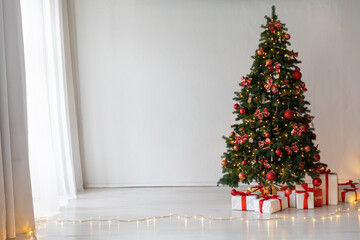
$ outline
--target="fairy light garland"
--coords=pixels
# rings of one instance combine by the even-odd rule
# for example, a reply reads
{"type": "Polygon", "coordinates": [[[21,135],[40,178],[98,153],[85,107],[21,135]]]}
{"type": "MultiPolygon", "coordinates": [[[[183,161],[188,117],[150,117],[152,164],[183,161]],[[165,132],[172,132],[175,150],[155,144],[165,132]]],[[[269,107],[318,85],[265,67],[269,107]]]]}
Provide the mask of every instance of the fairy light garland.
{"type": "Polygon", "coordinates": [[[186,221],[190,219],[198,220],[202,222],[206,220],[211,221],[241,221],[246,223],[253,222],[267,222],[276,220],[280,220],[291,219],[293,222],[297,219],[307,220],[311,220],[315,222],[317,220],[323,220],[335,218],[337,219],[341,217],[341,213],[352,213],[356,212],[360,216],[360,207],[357,206],[360,201],[355,201],[355,206],[353,210],[348,209],[344,210],[338,208],[332,213],[325,215],[318,216],[312,217],[298,217],[294,215],[289,215],[270,217],[265,219],[261,218],[254,218],[250,219],[237,217],[216,217],[200,215],[201,214],[192,215],[174,214],[170,213],[167,215],[162,215],[158,216],[135,219],[121,219],[119,215],[115,218],[102,218],[101,216],[95,217],[91,217],[88,219],[77,220],[65,219],[50,217],[42,217],[36,219],[36,228],[28,233],[32,239],[36,239],[36,233],[40,228],[40,223],[61,223],[59,224],[68,223],[78,224],[87,223],[100,223],[106,222],[110,225],[112,222],[123,223],[133,223],[148,222],[153,221],[155,224],[156,220],[167,219],[174,217],[180,220],[186,221]]]}

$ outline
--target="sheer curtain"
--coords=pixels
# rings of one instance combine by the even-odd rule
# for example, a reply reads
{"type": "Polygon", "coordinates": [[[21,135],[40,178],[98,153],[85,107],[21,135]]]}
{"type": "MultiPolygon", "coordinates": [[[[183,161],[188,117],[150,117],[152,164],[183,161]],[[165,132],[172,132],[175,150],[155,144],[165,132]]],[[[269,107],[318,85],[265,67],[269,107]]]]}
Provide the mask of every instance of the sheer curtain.
{"type": "Polygon", "coordinates": [[[68,200],[76,197],[76,192],[83,190],[79,148],[77,122],[76,118],[73,73],[70,54],[68,25],[66,1],[56,0],[21,0],[21,4],[23,19],[25,59],[27,86],[29,142],[29,149],[31,180],[33,191],[34,208],[36,216],[47,216],[55,214],[61,206],[67,204],[68,200]]]}
{"type": "Polygon", "coordinates": [[[25,233],[34,230],[34,219],[31,192],[28,153],[26,113],[26,103],[24,65],[20,4],[19,0],[0,0],[0,240],[4,240],[7,238],[15,238],[17,233],[25,233]]]}

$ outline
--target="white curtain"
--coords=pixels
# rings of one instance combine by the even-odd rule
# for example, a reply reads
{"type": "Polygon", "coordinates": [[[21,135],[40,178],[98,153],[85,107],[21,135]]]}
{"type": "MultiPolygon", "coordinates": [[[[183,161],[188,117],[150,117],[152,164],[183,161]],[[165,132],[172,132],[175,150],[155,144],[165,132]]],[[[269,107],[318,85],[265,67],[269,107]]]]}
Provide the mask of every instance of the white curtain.
{"type": "Polygon", "coordinates": [[[8,238],[15,238],[17,233],[25,233],[34,229],[34,221],[29,169],[28,154],[26,104],[26,97],[24,67],[24,62],[20,5],[19,0],[0,0],[0,132],[1,136],[0,153],[0,240],[8,238]]]}
{"type": "Polygon", "coordinates": [[[57,213],[60,207],[67,204],[68,200],[76,197],[77,191],[83,190],[75,103],[73,76],[70,51],[66,1],[54,0],[21,0],[21,4],[23,19],[25,59],[27,86],[29,141],[29,150],[31,177],[35,214],[37,216],[49,216],[57,213]]]}

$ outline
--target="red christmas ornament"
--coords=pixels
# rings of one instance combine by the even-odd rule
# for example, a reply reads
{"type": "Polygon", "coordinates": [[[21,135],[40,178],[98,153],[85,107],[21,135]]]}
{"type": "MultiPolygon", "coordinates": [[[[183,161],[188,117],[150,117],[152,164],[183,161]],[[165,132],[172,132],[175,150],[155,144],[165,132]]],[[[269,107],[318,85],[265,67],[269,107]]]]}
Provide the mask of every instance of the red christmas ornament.
{"type": "Polygon", "coordinates": [[[320,186],[322,184],[322,180],[319,178],[314,178],[313,181],[314,186],[320,186]]]}
{"type": "Polygon", "coordinates": [[[285,109],[284,116],[286,119],[291,119],[292,118],[294,114],[292,110],[288,109],[286,111],[285,109]]]}
{"type": "Polygon", "coordinates": [[[316,140],[316,134],[314,132],[312,136],[314,140],[315,138],[316,140]]]}
{"type": "Polygon", "coordinates": [[[291,38],[290,34],[286,34],[284,35],[287,40],[289,40],[291,38]]]}
{"type": "Polygon", "coordinates": [[[233,132],[234,131],[230,132],[230,137],[232,137],[236,134],[233,132]]]}
{"type": "Polygon", "coordinates": [[[279,149],[278,148],[275,152],[277,156],[278,154],[278,156],[282,154],[282,151],[279,149]]]}
{"type": "Polygon", "coordinates": [[[239,108],[239,104],[234,104],[234,109],[238,110],[237,109],[239,108]]]}
{"type": "Polygon", "coordinates": [[[309,152],[311,149],[311,147],[307,145],[307,146],[304,147],[305,152],[309,152]]]}
{"type": "Polygon", "coordinates": [[[266,60],[266,66],[271,66],[273,63],[271,59],[267,59],[269,60],[266,60]]]}
{"type": "Polygon", "coordinates": [[[285,196],[290,196],[292,194],[292,190],[289,188],[288,187],[285,191],[285,196]]]}
{"type": "Polygon", "coordinates": [[[320,161],[320,156],[321,155],[317,154],[313,157],[315,157],[317,161],[320,161]]]}
{"type": "Polygon", "coordinates": [[[269,171],[266,175],[266,177],[269,181],[273,181],[275,179],[276,175],[273,171],[269,171]]]}
{"type": "Polygon", "coordinates": [[[261,56],[262,54],[263,56],[264,50],[261,48],[257,50],[257,54],[261,56]]]}
{"type": "Polygon", "coordinates": [[[243,172],[241,172],[241,174],[240,172],[238,176],[240,180],[242,180],[246,179],[246,174],[243,172]]]}
{"type": "Polygon", "coordinates": [[[244,166],[248,164],[249,163],[245,160],[243,160],[242,162],[242,166],[243,164],[244,166]]]}
{"type": "Polygon", "coordinates": [[[236,145],[232,148],[236,151],[240,150],[239,149],[239,146],[237,145],[236,145]]]}
{"type": "Polygon", "coordinates": [[[241,108],[240,111],[241,114],[244,114],[245,112],[245,108],[241,108]]]}
{"type": "Polygon", "coordinates": [[[306,165],[305,164],[304,162],[301,162],[300,165],[302,168],[306,165]]]}
{"type": "Polygon", "coordinates": [[[294,71],[292,75],[293,79],[297,80],[301,79],[302,75],[300,71],[295,71],[295,73],[294,71]]]}
{"type": "Polygon", "coordinates": [[[232,189],[231,191],[231,195],[235,196],[237,192],[235,189],[232,189]]]}
{"type": "Polygon", "coordinates": [[[221,163],[222,166],[225,167],[228,165],[228,162],[225,160],[224,159],[221,163]]]}

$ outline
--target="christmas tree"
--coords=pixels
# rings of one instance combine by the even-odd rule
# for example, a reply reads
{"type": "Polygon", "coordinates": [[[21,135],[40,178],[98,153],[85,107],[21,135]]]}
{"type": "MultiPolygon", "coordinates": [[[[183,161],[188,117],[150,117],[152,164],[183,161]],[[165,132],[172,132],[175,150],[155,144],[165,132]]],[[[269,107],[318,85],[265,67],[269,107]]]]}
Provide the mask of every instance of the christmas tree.
{"type": "Polygon", "coordinates": [[[309,102],[305,100],[304,92],[307,91],[300,70],[297,66],[301,62],[297,59],[298,53],[288,49],[290,36],[287,32],[287,28],[278,19],[273,5],[271,18],[265,15],[266,25],[261,26],[264,30],[261,34],[259,47],[255,52],[254,61],[249,74],[242,77],[240,82],[241,92],[235,92],[234,100],[237,102],[234,106],[237,123],[231,126],[233,130],[228,137],[224,137],[228,150],[222,155],[223,176],[218,183],[236,188],[240,182],[248,184],[255,181],[264,186],[269,186],[273,184],[286,184],[290,186],[302,183],[306,173],[313,178],[318,176],[317,170],[327,164],[320,163],[319,149],[314,143],[316,137],[312,122],[313,118],[308,108],[309,102]]]}

